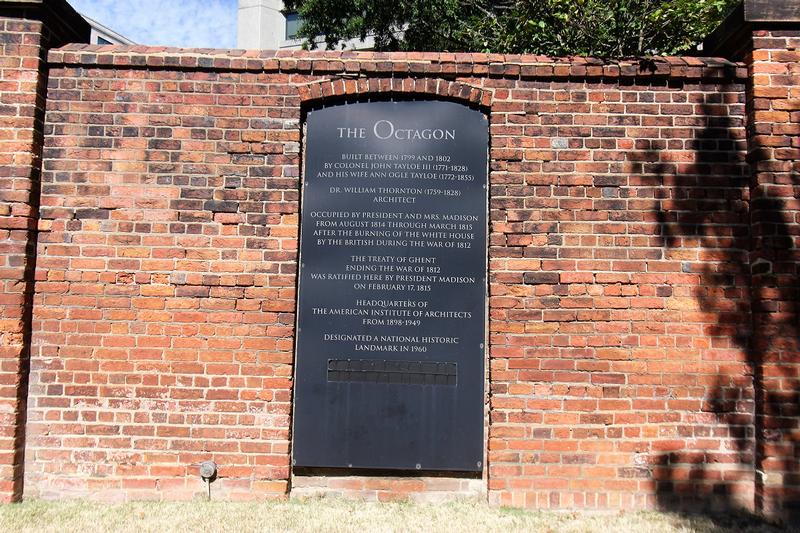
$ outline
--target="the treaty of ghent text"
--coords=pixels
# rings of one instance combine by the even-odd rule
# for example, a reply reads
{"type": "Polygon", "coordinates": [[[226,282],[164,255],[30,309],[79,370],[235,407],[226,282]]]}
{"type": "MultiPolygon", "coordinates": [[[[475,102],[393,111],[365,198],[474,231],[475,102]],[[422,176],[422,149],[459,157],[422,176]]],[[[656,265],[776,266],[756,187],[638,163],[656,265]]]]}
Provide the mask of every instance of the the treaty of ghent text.
{"type": "Polygon", "coordinates": [[[403,101],[342,104],[307,113],[301,227],[293,459],[296,466],[478,471],[482,468],[484,414],[483,403],[485,329],[488,123],[484,114],[460,104],[438,101],[403,101]]]}

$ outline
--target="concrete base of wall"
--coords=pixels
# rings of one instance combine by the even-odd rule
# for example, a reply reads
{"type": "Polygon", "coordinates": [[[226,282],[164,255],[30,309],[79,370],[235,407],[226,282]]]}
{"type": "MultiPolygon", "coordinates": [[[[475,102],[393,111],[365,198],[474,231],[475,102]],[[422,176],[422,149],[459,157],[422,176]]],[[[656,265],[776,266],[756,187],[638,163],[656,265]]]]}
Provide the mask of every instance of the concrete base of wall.
{"type": "Polygon", "coordinates": [[[417,502],[436,503],[471,498],[486,499],[487,491],[486,479],[472,477],[426,476],[378,476],[348,475],[344,472],[323,472],[315,471],[292,476],[290,498],[333,497],[366,501],[401,501],[408,500],[417,502]]]}

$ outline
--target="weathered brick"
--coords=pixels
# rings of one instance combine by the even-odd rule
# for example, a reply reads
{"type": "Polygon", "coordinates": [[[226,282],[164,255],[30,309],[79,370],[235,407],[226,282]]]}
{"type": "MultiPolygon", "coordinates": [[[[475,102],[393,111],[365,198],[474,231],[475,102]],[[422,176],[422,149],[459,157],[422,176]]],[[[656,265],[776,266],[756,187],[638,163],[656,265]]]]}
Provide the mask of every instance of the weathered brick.
{"type": "Polygon", "coordinates": [[[33,285],[32,254],[37,224],[34,218],[39,199],[30,194],[38,187],[35,182],[39,169],[42,127],[37,121],[37,110],[41,105],[45,89],[36,82],[43,66],[40,61],[43,46],[48,44],[47,30],[40,21],[0,17],[0,90],[0,149],[2,165],[0,172],[0,246],[4,250],[0,257],[0,429],[0,503],[18,500],[22,495],[23,465],[19,463],[24,445],[25,398],[28,393],[23,388],[27,383],[25,371],[30,350],[25,338],[31,326],[29,315],[33,285]],[[23,84],[20,79],[32,81],[23,84]]]}
{"type": "MultiPolygon", "coordinates": [[[[26,459],[27,494],[152,494],[185,498],[204,489],[193,477],[195,463],[213,457],[225,471],[217,493],[231,499],[284,494],[288,491],[302,108],[332,97],[351,98],[377,92],[435,95],[479,105],[489,114],[491,138],[489,267],[490,395],[487,479],[298,474],[293,481],[293,493],[335,492],[380,500],[487,492],[494,503],[535,507],[640,508],[704,498],[715,483],[715,501],[753,506],[753,488],[776,502],[799,484],[787,469],[796,430],[796,332],[790,327],[796,284],[797,167],[796,88],[787,70],[794,55],[779,49],[756,55],[747,116],[742,64],[696,58],[663,58],[647,68],[637,62],[473,54],[269,53],[240,57],[194,50],[98,50],[73,46],[51,52],[40,221],[33,220],[31,164],[38,159],[29,139],[5,145],[24,165],[3,165],[0,234],[9,252],[0,266],[2,322],[0,384],[20,381],[25,295],[31,295],[26,265],[31,229],[39,227],[26,459]],[[760,375],[770,387],[755,390],[753,349],[766,361],[760,375]],[[342,70],[367,76],[356,80],[337,77],[342,70]],[[770,439],[755,434],[757,415],[770,439]],[[755,465],[767,475],[758,486],[755,465]],[[76,103],[102,110],[82,113],[76,103]]],[[[32,130],[36,105],[35,85],[13,111],[32,130]]],[[[22,468],[1,464],[0,493],[13,495],[22,468]]],[[[1,427],[16,427],[19,390],[0,386],[12,416],[1,427]]],[[[0,433],[2,450],[20,446],[7,431],[0,433]]],[[[37,23],[23,22],[18,31],[38,34],[37,23]]]]}

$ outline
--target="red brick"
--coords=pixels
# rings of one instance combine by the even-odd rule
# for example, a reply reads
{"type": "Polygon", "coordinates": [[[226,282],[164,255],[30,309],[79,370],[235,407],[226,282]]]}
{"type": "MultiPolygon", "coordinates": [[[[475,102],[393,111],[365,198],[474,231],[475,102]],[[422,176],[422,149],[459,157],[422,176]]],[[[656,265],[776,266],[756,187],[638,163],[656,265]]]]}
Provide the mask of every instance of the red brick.
{"type": "MultiPolygon", "coordinates": [[[[386,92],[439,95],[479,104],[489,113],[492,139],[489,268],[491,353],[488,489],[493,502],[543,507],[654,507],[654,487],[686,500],[704,496],[708,487],[688,469],[673,468],[674,483],[660,487],[649,473],[655,465],[709,457],[731,495],[753,492],[755,465],[781,479],[792,433],[796,338],[787,326],[793,307],[795,225],[800,223],[792,180],[797,158],[796,88],[789,85],[785,49],[758,55],[748,116],[741,64],[695,58],[659,58],[652,73],[629,61],[610,64],[583,59],[441,54],[317,54],[281,52],[226,57],[195,50],[103,52],[73,46],[52,52],[40,219],[35,223],[26,181],[35,154],[28,141],[7,144],[25,164],[16,168],[0,202],[0,236],[12,252],[0,266],[3,333],[0,394],[14,412],[18,399],[25,256],[29,228],[39,227],[28,433],[28,494],[80,494],[89,487],[126,497],[147,493],[189,497],[203,488],[193,477],[196,463],[209,458],[220,463],[220,494],[229,499],[285,494],[288,489],[291,401],[302,106],[323,102],[328,96],[386,92]],[[756,405],[770,406],[763,422],[780,440],[755,452],[755,437],[746,437],[742,459],[723,452],[743,445],[736,435],[754,435],[756,405]],[[764,355],[766,390],[752,389],[752,362],[741,335],[750,330],[755,318],[755,348],[764,355]],[[124,132],[154,130],[154,145],[119,136],[112,148],[93,149],[88,140],[124,132]],[[782,223],[750,209],[750,199],[781,200],[786,216],[782,223]],[[753,284],[758,301],[751,315],[748,256],[763,258],[753,284]],[[751,190],[746,125],[758,135],[749,142],[756,184],[751,190]],[[76,468],[89,474],[74,484],[60,473],[76,468]],[[367,76],[356,80],[336,76],[342,70],[367,76]],[[172,114],[153,112],[168,101],[172,114]],[[213,58],[214,70],[197,70],[213,58]],[[96,115],[79,110],[99,105],[96,115]],[[751,214],[763,225],[750,227],[751,214]]],[[[464,492],[469,483],[454,477],[438,486],[418,477],[329,478],[316,488],[389,500],[436,490],[464,492]]],[[[0,466],[0,493],[9,495],[20,472],[0,466]]],[[[762,491],[775,501],[786,491],[768,476],[762,491]]]]}

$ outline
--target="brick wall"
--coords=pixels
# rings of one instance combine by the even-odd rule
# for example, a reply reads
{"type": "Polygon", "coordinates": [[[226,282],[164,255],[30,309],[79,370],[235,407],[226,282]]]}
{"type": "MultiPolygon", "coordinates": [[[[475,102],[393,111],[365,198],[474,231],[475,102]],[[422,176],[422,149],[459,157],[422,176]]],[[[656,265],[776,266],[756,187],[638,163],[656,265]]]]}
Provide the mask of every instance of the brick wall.
{"type": "Polygon", "coordinates": [[[202,488],[195,465],[209,458],[220,464],[220,478],[214,492],[228,498],[259,498],[266,494],[284,494],[287,487],[298,207],[299,113],[288,75],[230,74],[168,70],[162,71],[69,68],[51,72],[43,181],[28,436],[26,493],[39,496],[96,495],[107,499],[164,497],[189,498],[202,488]]]}
{"type": "MultiPolygon", "coordinates": [[[[749,183],[746,156],[744,68],[724,61],[669,58],[647,63],[548,60],[540,57],[449,54],[202,53],[161,49],[70,48],[52,52],[43,179],[27,447],[26,494],[46,497],[189,498],[202,489],[193,465],[211,457],[221,465],[215,492],[228,499],[285,494],[290,480],[290,418],[301,123],[304,104],[355,98],[378,92],[480,103],[491,115],[489,420],[487,479],[491,502],[555,508],[637,508],[686,506],[753,507],[754,435],[754,366],[746,348],[749,324],[749,183]]],[[[473,491],[475,480],[314,476],[294,478],[299,492],[374,493],[379,499],[431,491],[473,491]]]]}
{"type": "Polygon", "coordinates": [[[38,196],[38,164],[41,147],[41,115],[44,103],[43,94],[39,94],[40,84],[40,58],[43,27],[41,22],[0,17],[0,503],[19,498],[22,487],[22,457],[24,441],[25,395],[27,391],[27,374],[32,286],[32,258],[38,196]]]}
{"type": "Polygon", "coordinates": [[[743,88],[737,81],[700,83],[674,79],[660,83],[599,81],[541,82],[487,80],[496,87],[493,109],[490,272],[492,422],[489,443],[489,497],[498,503],[539,507],[604,508],[749,506],[752,502],[753,402],[751,370],[740,334],[749,326],[746,257],[748,231],[743,88]]]}
{"type": "Polygon", "coordinates": [[[0,248],[0,386],[0,502],[17,501],[22,493],[24,444],[31,335],[31,316],[34,279],[44,113],[46,96],[47,64],[45,56],[48,49],[69,42],[88,42],[89,26],[64,0],[49,0],[45,2],[0,2],[0,248]]]}
{"type": "Polygon", "coordinates": [[[221,467],[212,491],[218,499],[252,499],[321,493],[381,500],[408,498],[432,500],[482,492],[494,503],[542,508],[748,508],[789,522],[799,520],[798,417],[800,354],[797,331],[800,120],[800,33],[756,22],[722,40],[723,52],[751,50],[741,64],[716,59],[664,58],[639,62],[475,54],[259,52],[68,46],[41,60],[48,48],[87,37],[88,26],[65,2],[4,3],[0,20],[0,320],[0,503],[22,495],[23,455],[26,495],[46,498],[189,499],[205,491],[196,472],[199,461],[213,458],[221,467]],[[309,107],[376,96],[445,99],[472,105],[489,114],[491,139],[489,281],[490,347],[487,377],[487,465],[482,476],[291,470],[291,399],[303,110],[309,107]]]}
{"type": "Polygon", "coordinates": [[[757,504],[766,514],[783,517],[790,521],[800,521],[800,381],[800,360],[798,302],[800,298],[799,250],[800,238],[800,115],[800,31],[764,31],[754,32],[752,51],[746,59],[753,82],[750,86],[748,124],[750,140],[749,154],[752,165],[752,207],[753,245],[752,249],[753,347],[751,358],[757,363],[757,468],[758,472],[757,504]]]}

